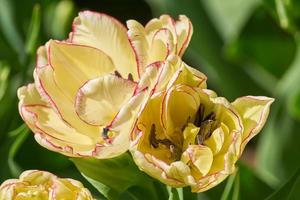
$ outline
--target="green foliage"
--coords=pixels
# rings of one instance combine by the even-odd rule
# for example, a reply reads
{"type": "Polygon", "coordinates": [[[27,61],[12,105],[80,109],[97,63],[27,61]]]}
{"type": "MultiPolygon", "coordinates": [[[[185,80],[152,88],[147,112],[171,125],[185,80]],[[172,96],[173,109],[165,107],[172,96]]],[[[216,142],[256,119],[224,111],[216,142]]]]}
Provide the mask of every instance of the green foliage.
{"type": "Polygon", "coordinates": [[[133,161],[129,153],[125,153],[118,157],[111,159],[104,160],[94,159],[89,159],[75,158],[71,159],[87,180],[105,197],[110,200],[124,199],[126,195],[128,199],[142,199],[145,197],[155,200],[165,196],[164,192],[163,194],[158,194],[155,185],[162,185],[157,182],[146,175],[139,170],[133,161]]]}

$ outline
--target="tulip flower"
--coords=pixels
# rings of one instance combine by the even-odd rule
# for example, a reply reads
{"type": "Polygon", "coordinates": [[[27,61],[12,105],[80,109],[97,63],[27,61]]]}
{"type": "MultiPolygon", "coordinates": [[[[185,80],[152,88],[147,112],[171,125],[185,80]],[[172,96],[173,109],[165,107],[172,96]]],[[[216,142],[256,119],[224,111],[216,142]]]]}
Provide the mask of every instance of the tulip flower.
{"type": "Polygon", "coordinates": [[[72,179],[66,178],[60,178],[48,172],[35,170],[29,170],[24,172],[20,175],[19,179],[11,179],[7,180],[1,184],[0,189],[0,199],[7,200],[14,200],[18,199],[27,200],[52,200],[56,199],[81,200],[93,200],[91,194],[88,189],[84,188],[84,186],[78,181],[72,179]]]}
{"type": "MultiPolygon", "coordinates": [[[[141,112],[132,137],[132,143],[131,152],[136,163],[141,170],[164,183],[173,187],[181,187],[190,186],[193,192],[200,192],[205,191],[215,186],[235,171],[235,164],[241,155],[246,145],[262,128],[266,121],[271,103],[274,102],[272,98],[257,96],[247,96],[239,98],[231,103],[222,97],[218,97],[216,93],[206,88],[206,84],[202,82],[201,84],[195,82],[195,76],[196,72],[192,73],[173,73],[166,87],[161,89],[160,91],[154,92],[141,112]]],[[[161,84],[159,80],[157,85],[161,84]]]]}
{"type": "MultiPolygon", "coordinates": [[[[115,19],[104,14],[87,11],[83,11],[74,19],[73,30],[66,41],[59,41],[51,40],[37,50],[37,56],[36,67],[34,71],[34,83],[21,87],[18,91],[20,115],[33,132],[38,143],[51,150],[56,151],[68,156],[75,156],[95,157],[101,159],[115,157],[128,150],[130,141],[129,136],[137,119],[138,112],[153,90],[156,80],[162,71],[167,72],[160,67],[164,61],[161,57],[156,58],[152,56],[151,62],[147,62],[148,66],[143,68],[143,73],[139,72],[141,59],[138,55],[133,43],[127,35],[127,29],[115,19]]],[[[182,55],[189,37],[185,35],[190,31],[184,31],[182,25],[187,19],[175,23],[179,34],[176,43],[182,55]]],[[[153,46],[151,55],[155,55],[156,49],[159,55],[160,48],[153,46]]],[[[150,23],[153,31],[159,22],[155,20],[150,23]]],[[[168,73],[159,78],[167,80],[168,73]]],[[[159,24],[157,31],[162,29],[159,24]]],[[[162,22],[167,17],[162,17],[162,22]]],[[[160,86],[156,86],[157,91],[160,86]]]]}

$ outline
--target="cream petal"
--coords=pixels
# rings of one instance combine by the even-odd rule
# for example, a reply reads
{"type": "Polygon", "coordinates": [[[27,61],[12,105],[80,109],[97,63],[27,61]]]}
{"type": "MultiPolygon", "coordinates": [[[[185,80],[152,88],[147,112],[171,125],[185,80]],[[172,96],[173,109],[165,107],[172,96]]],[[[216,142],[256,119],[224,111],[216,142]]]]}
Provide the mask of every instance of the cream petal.
{"type": "Polygon", "coordinates": [[[168,60],[173,67],[173,69],[178,69],[170,80],[167,87],[169,88],[174,85],[184,84],[193,87],[206,88],[206,82],[207,78],[204,74],[197,70],[189,66],[180,59],[180,57],[174,55],[170,55],[172,56],[169,56],[168,60]]]}
{"type": "Polygon", "coordinates": [[[168,90],[165,95],[162,105],[163,106],[162,111],[162,124],[165,130],[167,137],[176,144],[182,144],[182,138],[180,134],[183,128],[188,122],[188,121],[194,117],[192,113],[196,113],[197,110],[200,103],[200,98],[196,90],[191,87],[184,85],[176,85],[168,90]]]}
{"type": "Polygon", "coordinates": [[[70,39],[73,43],[79,44],[86,45],[97,48],[106,53],[111,58],[117,69],[123,77],[127,77],[130,72],[133,76],[134,80],[137,80],[138,78],[137,64],[134,52],[128,39],[127,34],[127,29],[119,22],[115,19],[107,15],[90,11],[84,11],[79,13],[79,16],[74,20],[73,25],[73,32],[70,39]]]}
{"type": "Polygon", "coordinates": [[[133,95],[136,87],[136,83],[126,79],[110,74],[105,76],[94,79],[87,82],[80,88],[77,94],[75,106],[76,111],[80,118],[86,122],[93,125],[104,126],[109,125],[112,120],[118,112],[122,106],[124,106],[127,102],[133,95]]]}
{"type": "Polygon", "coordinates": [[[181,57],[184,53],[191,39],[193,32],[193,27],[191,21],[185,15],[181,15],[180,14],[178,22],[177,20],[175,26],[177,37],[177,55],[179,55],[181,57]]]}
{"type": "Polygon", "coordinates": [[[183,152],[181,160],[185,163],[189,163],[192,168],[192,169],[196,169],[201,175],[201,176],[205,176],[210,171],[213,161],[213,154],[209,147],[201,145],[191,145],[184,151],[186,152],[183,152]]]}
{"type": "Polygon", "coordinates": [[[242,119],[244,127],[244,130],[242,138],[241,151],[240,150],[241,154],[247,143],[257,134],[258,134],[264,125],[267,119],[270,109],[270,105],[273,103],[274,99],[272,98],[260,96],[247,96],[236,99],[232,104],[240,115],[242,119]]]}
{"type": "Polygon", "coordinates": [[[136,94],[128,100],[128,102],[122,107],[111,123],[108,127],[110,131],[114,132],[114,137],[110,145],[104,146],[100,146],[95,150],[94,155],[99,158],[107,158],[114,157],[121,154],[125,152],[129,149],[130,145],[130,137],[136,122],[139,111],[144,102],[147,95],[145,90],[136,94]]]}
{"type": "Polygon", "coordinates": [[[18,90],[18,96],[20,100],[19,105],[19,110],[23,119],[32,130],[35,134],[36,140],[43,146],[49,149],[60,152],[67,155],[72,156],[76,156],[76,153],[87,155],[87,154],[91,155],[97,141],[97,131],[92,135],[88,135],[88,132],[81,133],[63,121],[59,115],[44,101],[42,101],[34,85],[32,83],[26,87],[23,87],[18,90]]]}
{"type": "Polygon", "coordinates": [[[204,142],[205,145],[209,147],[212,151],[214,155],[215,155],[220,152],[221,149],[223,145],[225,139],[223,138],[225,137],[224,134],[223,130],[220,126],[219,128],[215,129],[210,137],[210,138],[205,141],[204,142]]]}
{"type": "Polygon", "coordinates": [[[150,42],[150,47],[148,53],[147,65],[148,64],[150,64],[154,62],[161,61],[165,61],[168,56],[169,55],[174,53],[174,46],[173,37],[171,33],[168,29],[159,29],[153,36],[153,37],[150,42]]]}
{"type": "Polygon", "coordinates": [[[148,63],[147,61],[148,59],[148,55],[149,45],[146,37],[146,33],[143,26],[138,22],[134,20],[128,20],[127,23],[128,31],[127,33],[132,46],[136,56],[138,65],[138,71],[140,76],[144,73],[146,69],[145,69],[148,63]]]}

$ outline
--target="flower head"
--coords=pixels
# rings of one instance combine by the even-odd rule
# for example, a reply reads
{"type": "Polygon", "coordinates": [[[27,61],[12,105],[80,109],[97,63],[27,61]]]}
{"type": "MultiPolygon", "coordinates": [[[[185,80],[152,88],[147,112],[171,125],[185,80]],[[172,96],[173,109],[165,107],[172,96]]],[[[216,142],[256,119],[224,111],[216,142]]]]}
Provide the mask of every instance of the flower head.
{"type": "MultiPolygon", "coordinates": [[[[135,43],[127,34],[128,29],[115,19],[107,15],[88,11],[83,11],[74,19],[73,30],[66,41],[59,41],[51,40],[38,49],[36,67],[34,71],[34,83],[23,87],[18,90],[19,104],[19,110],[23,119],[35,134],[35,139],[42,145],[51,150],[59,152],[69,156],[91,156],[99,158],[108,158],[117,156],[129,149],[129,136],[134,126],[139,110],[147,99],[153,88],[154,81],[159,73],[158,67],[164,59],[159,56],[160,48],[154,46],[147,57],[151,56],[151,62],[148,58],[145,66],[140,63],[143,58],[139,57],[138,50],[134,47],[135,43]]],[[[178,27],[182,36],[176,40],[178,45],[184,35],[183,30],[178,27]]],[[[160,30],[162,25],[152,26],[151,31],[160,30]]],[[[183,49],[185,45],[181,44],[179,48],[183,49]]],[[[147,34],[151,34],[147,27],[147,34]]],[[[178,22],[176,27],[183,22],[178,22]]],[[[164,40],[161,45],[165,45],[164,40]]],[[[150,22],[155,24],[159,22],[150,22]]]]}
{"type": "Polygon", "coordinates": [[[153,93],[140,115],[133,135],[133,139],[131,151],[136,164],[144,171],[150,175],[173,187],[178,187],[191,186],[193,192],[201,192],[209,189],[219,183],[235,170],[235,164],[240,156],[249,140],[257,134],[263,126],[269,113],[269,108],[273,100],[273,98],[249,96],[239,98],[232,103],[228,102],[225,98],[219,97],[211,90],[206,89],[205,78],[203,78],[201,84],[195,82],[195,76],[196,72],[191,73],[187,73],[179,69],[177,74],[175,72],[165,88],[153,93]]]}
{"type": "Polygon", "coordinates": [[[11,200],[15,199],[30,200],[46,200],[50,199],[52,200],[56,199],[83,200],[94,200],[90,192],[78,181],[72,179],[64,178],[66,179],[60,178],[48,172],[35,170],[29,170],[24,172],[20,175],[19,179],[11,179],[7,180],[1,184],[0,189],[0,199],[11,200]]]}

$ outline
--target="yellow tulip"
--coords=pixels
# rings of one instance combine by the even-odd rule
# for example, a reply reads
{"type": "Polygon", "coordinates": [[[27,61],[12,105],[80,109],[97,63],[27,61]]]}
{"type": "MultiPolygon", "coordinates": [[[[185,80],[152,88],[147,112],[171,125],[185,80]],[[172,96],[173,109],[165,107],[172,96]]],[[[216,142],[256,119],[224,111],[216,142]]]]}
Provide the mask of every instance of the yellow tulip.
{"type": "Polygon", "coordinates": [[[20,175],[19,179],[11,179],[7,180],[1,184],[0,189],[0,200],[53,200],[57,199],[74,200],[93,200],[91,194],[88,189],[84,188],[84,186],[78,181],[72,179],[66,178],[60,178],[48,172],[35,170],[29,170],[24,172],[20,175]]]}
{"type": "MultiPolygon", "coordinates": [[[[87,11],[83,11],[74,19],[73,30],[66,41],[57,41],[51,40],[38,49],[36,67],[34,71],[34,83],[21,87],[18,91],[20,113],[23,119],[35,134],[35,138],[42,146],[69,156],[90,156],[102,159],[118,156],[128,150],[130,142],[129,136],[135,124],[140,107],[144,104],[154,87],[158,90],[159,86],[152,85],[162,72],[161,66],[164,61],[158,58],[152,58],[153,63],[148,62],[149,66],[145,67],[142,74],[140,74],[137,53],[133,47],[133,43],[127,35],[127,29],[115,19],[104,14],[87,11]]],[[[185,34],[181,27],[182,22],[178,22],[178,30],[185,34]]],[[[183,50],[188,42],[178,45],[183,50]]],[[[178,40],[178,44],[183,40],[182,36],[178,40]]]]}
{"type": "MultiPolygon", "coordinates": [[[[169,79],[168,86],[158,92],[154,92],[141,113],[133,133],[131,150],[134,160],[141,170],[164,183],[173,187],[180,187],[191,186],[193,192],[201,192],[209,189],[222,181],[235,170],[235,164],[241,155],[247,143],[253,137],[261,130],[266,121],[271,103],[274,102],[272,98],[265,97],[247,96],[239,98],[231,103],[222,97],[218,97],[214,91],[206,89],[205,83],[200,84],[195,84],[195,72],[193,73],[173,73],[173,77],[169,79]]],[[[157,85],[162,84],[158,81],[157,85]]]]}

